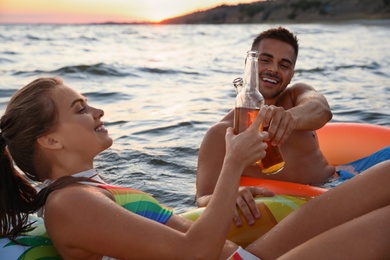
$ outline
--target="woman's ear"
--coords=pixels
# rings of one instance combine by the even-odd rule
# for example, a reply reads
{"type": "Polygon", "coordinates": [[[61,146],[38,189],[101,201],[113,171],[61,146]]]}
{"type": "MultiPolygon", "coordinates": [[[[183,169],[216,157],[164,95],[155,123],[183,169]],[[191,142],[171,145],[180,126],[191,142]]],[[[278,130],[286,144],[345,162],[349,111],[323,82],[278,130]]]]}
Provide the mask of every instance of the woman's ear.
{"type": "Polygon", "coordinates": [[[50,149],[62,149],[63,147],[63,146],[60,141],[55,138],[55,137],[50,134],[48,134],[43,136],[42,136],[37,139],[38,144],[45,148],[50,149]]]}

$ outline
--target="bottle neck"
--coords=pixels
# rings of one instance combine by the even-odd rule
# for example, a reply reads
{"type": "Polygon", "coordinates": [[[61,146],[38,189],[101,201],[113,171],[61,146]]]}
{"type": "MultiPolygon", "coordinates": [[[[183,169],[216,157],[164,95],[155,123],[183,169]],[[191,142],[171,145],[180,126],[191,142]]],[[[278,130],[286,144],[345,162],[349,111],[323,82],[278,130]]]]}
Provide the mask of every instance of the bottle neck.
{"type": "Polygon", "coordinates": [[[258,53],[255,51],[249,51],[247,54],[243,82],[243,87],[241,91],[237,96],[236,101],[236,108],[243,107],[241,108],[259,109],[264,103],[264,99],[259,91],[258,66],[257,68],[258,63],[257,58],[258,60],[258,53]]]}
{"type": "Polygon", "coordinates": [[[244,73],[243,84],[244,87],[246,91],[258,91],[259,82],[258,77],[258,52],[254,51],[249,51],[247,54],[244,73]]]}

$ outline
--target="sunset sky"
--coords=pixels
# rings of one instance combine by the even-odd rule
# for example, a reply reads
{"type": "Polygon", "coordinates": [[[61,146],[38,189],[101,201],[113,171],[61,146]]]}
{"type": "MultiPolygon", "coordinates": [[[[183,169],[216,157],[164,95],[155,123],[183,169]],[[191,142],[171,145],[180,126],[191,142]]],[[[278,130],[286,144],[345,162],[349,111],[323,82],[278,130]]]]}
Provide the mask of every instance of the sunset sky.
{"type": "Polygon", "coordinates": [[[80,23],[103,22],[111,21],[118,22],[159,21],[164,19],[181,15],[196,11],[203,10],[224,4],[235,5],[233,4],[254,2],[256,0],[159,0],[0,0],[0,23],[80,23]]]}

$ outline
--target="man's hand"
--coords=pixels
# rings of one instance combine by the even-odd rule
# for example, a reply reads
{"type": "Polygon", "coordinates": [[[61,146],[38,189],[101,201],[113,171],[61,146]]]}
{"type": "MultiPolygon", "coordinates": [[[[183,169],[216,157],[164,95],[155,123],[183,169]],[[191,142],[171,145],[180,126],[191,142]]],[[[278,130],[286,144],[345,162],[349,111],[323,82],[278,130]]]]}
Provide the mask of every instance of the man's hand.
{"type": "Polygon", "coordinates": [[[283,144],[289,137],[295,128],[297,121],[290,111],[283,109],[285,108],[274,106],[275,105],[268,106],[266,105],[261,108],[260,112],[264,114],[263,126],[264,130],[268,132],[269,136],[269,141],[270,139],[272,145],[277,146],[283,144]]]}
{"type": "Polygon", "coordinates": [[[236,200],[237,208],[234,215],[233,220],[236,226],[238,227],[242,225],[242,221],[239,215],[239,208],[248,224],[249,225],[253,225],[256,219],[260,218],[260,213],[258,209],[257,205],[253,197],[260,196],[265,196],[267,197],[274,196],[273,192],[264,188],[257,187],[253,186],[241,186],[239,189],[238,196],[236,200]]]}

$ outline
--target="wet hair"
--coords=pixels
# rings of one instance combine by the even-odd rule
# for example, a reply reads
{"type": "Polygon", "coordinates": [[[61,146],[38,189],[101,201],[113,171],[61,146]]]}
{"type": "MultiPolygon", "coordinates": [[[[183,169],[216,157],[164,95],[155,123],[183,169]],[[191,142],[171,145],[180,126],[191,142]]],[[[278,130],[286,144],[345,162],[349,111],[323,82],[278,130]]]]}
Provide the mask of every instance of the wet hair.
{"type": "Polygon", "coordinates": [[[282,41],[289,44],[293,47],[296,57],[297,59],[299,49],[298,40],[296,36],[288,30],[282,27],[278,27],[276,28],[272,28],[261,33],[254,39],[252,45],[251,50],[258,50],[259,45],[262,39],[274,39],[282,41]]]}
{"type": "Polygon", "coordinates": [[[36,189],[31,183],[31,181],[36,181],[40,182],[50,177],[50,168],[44,155],[37,149],[38,145],[37,141],[39,137],[49,133],[54,130],[58,122],[59,114],[57,104],[53,98],[53,91],[64,84],[60,78],[38,78],[27,85],[15,93],[8,103],[5,113],[0,120],[0,219],[1,225],[0,236],[6,236],[16,242],[15,239],[19,233],[31,230],[31,223],[28,223],[28,215],[37,211],[44,205],[49,194],[53,191],[76,183],[82,181],[93,181],[92,179],[84,177],[63,176],[44,188],[38,193],[36,189]],[[23,172],[22,174],[14,167],[14,163],[23,172]]]}
{"type": "Polygon", "coordinates": [[[14,238],[19,232],[28,228],[27,222],[28,214],[36,210],[32,207],[32,203],[37,195],[37,191],[31,184],[14,166],[13,161],[21,171],[30,179],[36,181],[40,181],[47,177],[48,170],[44,163],[45,161],[37,150],[37,139],[51,130],[56,124],[58,116],[57,108],[52,96],[52,90],[57,86],[62,84],[62,80],[55,78],[40,78],[35,80],[18,91],[14,95],[9,102],[4,115],[0,118],[0,207],[1,235],[6,235],[14,238]]]}
{"type": "Polygon", "coordinates": [[[37,192],[30,182],[25,176],[34,181],[41,181],[47,177],[49,170],[42,155],[37,150],[37,139],[41,136],[47,133],[56,125],[58,117],[58,112],[55,102],[52,98],[52,90],[62,84],[62,80],[55,78],[38,78],[15,93],[8,103],[5,113],[0,120],[0,211],[1,231],[0,235],[5,235],[10,237],[14,237],[21,231],[25,230],[28,226],[27,224],[28,214],[36,211],[32,203],[37,196],[37,192]],[[21,174],[14,166],[14,163],[25,175],[21,174]]]}

